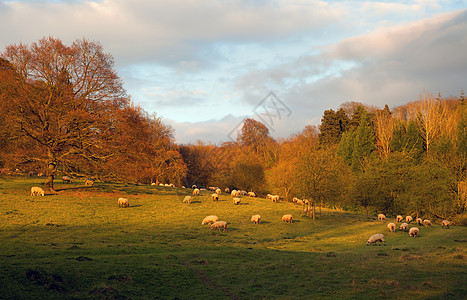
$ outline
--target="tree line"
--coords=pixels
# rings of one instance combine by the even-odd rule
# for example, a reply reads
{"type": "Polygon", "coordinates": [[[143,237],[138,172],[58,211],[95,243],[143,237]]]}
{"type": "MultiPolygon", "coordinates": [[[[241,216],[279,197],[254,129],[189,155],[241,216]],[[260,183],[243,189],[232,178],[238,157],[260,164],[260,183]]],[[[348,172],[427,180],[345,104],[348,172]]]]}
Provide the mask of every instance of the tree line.
{"type": "Polygon", "coordinates": [[[467,167],[467,115],[463,92],[457,97],[444,98],[440,95],[422,94],[417,100],[390,110],[387,105],[382,109],[355,102],[344,103],[337,111],[331,109],[324,111],[320,126],[306,126],[302,131],[283,139],[274,139],[265,125],[253,119],[246,119],[236,141],[217,145],[201,143],[181,145],[175,144],[173,128],[163,123],[158,115],[148,113],[132,102],[115,70],[112,56],[104,52],[100,44],[82,39],[67,45],[54,37],[46,37],[30,45],[20,44],[9,45],[0,55],[0,167],[6,170],[40,171],[46,175],[45,188],[53,191],[53,180],[61,174],[77,177],[91,177],[96,179],[144,183],[172,183],[178,186],[215,186],[242,189],[260,194],[273,193],[288,201],[295,197],[306,199],[313,205],[381,212],[445,218],[465,214],[467,199],[466,171],[467,167]]]}

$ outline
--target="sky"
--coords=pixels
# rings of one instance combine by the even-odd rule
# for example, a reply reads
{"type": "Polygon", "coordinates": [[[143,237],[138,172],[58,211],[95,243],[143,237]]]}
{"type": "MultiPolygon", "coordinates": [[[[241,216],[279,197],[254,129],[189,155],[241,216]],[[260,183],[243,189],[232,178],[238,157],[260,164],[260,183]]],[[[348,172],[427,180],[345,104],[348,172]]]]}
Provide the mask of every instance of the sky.
{"type": "Polygon", "coordinates": [[[248,117],[266,123],[273,137],[284,138],[299,132],[307,125],[319,125],[323,112],[328,109],[338,109],[341,104],[351,101],[382,107],[386,104],[391,108],[416,100],[423,93],[441,94],[446,97],[459,95],[462,90],[467,91],[467,1],[421,0],[349,1],[281,0],[175,0],[171,1],[137,0],[0,1],[0,52],[11,44],[35,42],[45,36],[53,36],[70,45],[74,40],[84,38],[101,43],[105,51],[114,57],[116,69],[134,103],[163,119],[165,123],[173,127],[177,143],[220,143],[235,140],[244,119],[248,117]]]}

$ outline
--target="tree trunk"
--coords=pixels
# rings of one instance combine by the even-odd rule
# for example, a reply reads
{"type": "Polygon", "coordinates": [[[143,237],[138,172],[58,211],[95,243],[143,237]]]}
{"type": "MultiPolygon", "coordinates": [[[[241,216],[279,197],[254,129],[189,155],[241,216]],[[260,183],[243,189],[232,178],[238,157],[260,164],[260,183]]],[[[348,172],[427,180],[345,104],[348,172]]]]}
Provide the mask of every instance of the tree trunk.
{"type": "Polygon", "coordinates": [[[52,151],[48,148],[48,157],[49,159],[47,168],[46,179],[44,186],[45,186],[45,191],[49,192],[56,193],[56,192],[54,188],[53,183],[56,173],[57,162],[56,161],[52,151]]]}
{"type": "Polygon", "coordinates": [[[367,218],[368,216],[368,207],[366,206],[364,208],[365,210],[365,214],[367,218]]]}

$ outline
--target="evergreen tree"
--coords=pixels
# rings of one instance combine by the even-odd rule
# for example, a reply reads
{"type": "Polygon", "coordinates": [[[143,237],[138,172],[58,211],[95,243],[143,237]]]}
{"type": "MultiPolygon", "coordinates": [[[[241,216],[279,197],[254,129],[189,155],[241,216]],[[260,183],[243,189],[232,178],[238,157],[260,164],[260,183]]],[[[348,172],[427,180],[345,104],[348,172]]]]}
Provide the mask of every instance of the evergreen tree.
{"type": "Polygon", "coordinates": [[[376,150],[375,143],[375,135],[372,129],[368,123],[366,114],[364,113],[361,117],[360,124],[355,132],[354,144],[352,156],[352,165],[354,169],[359,169],[363,163],[364,159],[368,158],[376,150]]]}
{"type": "Polygon", "coordinates": [[[321,125],[319,126],[320,132],[318,136],[320,144],[335,144],[339,143],[342,135],[348,128],[349,120],[345,113],[343,109],[339,109],[336,113],[331,109],[325,111],[321,121],[321,125]]]}

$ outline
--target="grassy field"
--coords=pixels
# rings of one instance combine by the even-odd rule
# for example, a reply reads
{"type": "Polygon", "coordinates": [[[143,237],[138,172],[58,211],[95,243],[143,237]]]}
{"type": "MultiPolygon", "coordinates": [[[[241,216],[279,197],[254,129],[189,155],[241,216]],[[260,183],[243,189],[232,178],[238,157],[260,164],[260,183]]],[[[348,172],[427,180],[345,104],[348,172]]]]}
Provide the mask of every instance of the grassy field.
{"type": "Polygon", "coordinates": [[[126,184],[97,183],[92,187],[85,187],[82,181],[70,184],[55,183],[59,194],[34,197],[28,195],[31,186],[42,186],[43,178],[0,177],[0,299],[259,299],[371,299],[376,298],[399,299],[462,299],[467,297],[467,228],[458,226],[444,231],[438,223],[427,229],[423,227],[418,238],[410,238],[406,232],[389,233],[385,224],[360,215],[324,209],[316,221],[300,215],[301,207],[285,202],[276,203],[260,198],[243,198],[240,206],[233,205],[231,196],[224,194],[214,203],[207,192],[198,197],[190,205],[182,203],[183,197],[192,191],[187,189],[126,184]],[[201,225],[202,218],[213,213],[229,223],[227,232],[211,231],[209,225],[201,225]],[[386,237],[386,246],[366,246],[366,241],[373,233],[383,233],[386,237]],[[119,208],[116,201],[120,197],[127,197],[130,202],[130,208],[119,208]],[[281,216],[287,213],[294,215],[294,223],[288,224],[281,222],[281,216]],[[260,225],[251,224],[250,219],[253,214],[259,214],[263,217],[260,225]]]}

